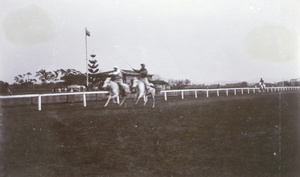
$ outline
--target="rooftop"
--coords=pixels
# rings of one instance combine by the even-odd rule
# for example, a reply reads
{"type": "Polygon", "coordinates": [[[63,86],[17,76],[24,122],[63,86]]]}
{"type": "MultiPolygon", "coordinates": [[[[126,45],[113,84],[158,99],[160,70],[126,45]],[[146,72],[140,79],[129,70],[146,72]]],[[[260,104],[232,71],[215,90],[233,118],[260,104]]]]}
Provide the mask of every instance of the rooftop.
{"type": "MultiPolygon", "coordinates": [[[[131,70],[121,69],[123,74],[133,76],[140,76],[140,74],[135,72],[131,70]]],[[[111,70],[109,71],[98,73],[100,75],[104,75],[114,72],[114,70],[111,70]]],[[[152,76],[155,74],[148,74],[148,76],[152,76]]]]}

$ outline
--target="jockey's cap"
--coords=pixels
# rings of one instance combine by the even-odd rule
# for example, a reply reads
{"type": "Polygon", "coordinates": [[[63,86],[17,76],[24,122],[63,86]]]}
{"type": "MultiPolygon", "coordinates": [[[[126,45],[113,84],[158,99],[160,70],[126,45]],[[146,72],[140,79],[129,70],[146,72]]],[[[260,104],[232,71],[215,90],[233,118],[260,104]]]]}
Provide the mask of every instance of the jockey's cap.
{"type": "Polygon", "coordinates": [[[141,66],[145,66],[146,65],[142,63],[141,66]]]}
{"type": "Polygon", "coordinates": [[[112,67],[118,69],[118,66],[117,66],[112,67]]]}

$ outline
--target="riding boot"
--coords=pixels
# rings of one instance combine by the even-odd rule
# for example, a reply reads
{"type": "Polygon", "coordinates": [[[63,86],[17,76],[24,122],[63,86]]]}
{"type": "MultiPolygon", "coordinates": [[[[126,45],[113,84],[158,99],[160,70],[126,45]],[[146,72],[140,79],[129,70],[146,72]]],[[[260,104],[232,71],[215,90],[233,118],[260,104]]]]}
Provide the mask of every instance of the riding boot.
{"type": "Polygon", "coordinates": [[[126,93],[124,88],[122,86],[122,92],[125,97],[126,95],[126,93]]]}
{"type": "Polygon", "coordinates": [[[120,84],[119,85],[120,91],[120,95],[126,96],[125,88],[120,84]]]}

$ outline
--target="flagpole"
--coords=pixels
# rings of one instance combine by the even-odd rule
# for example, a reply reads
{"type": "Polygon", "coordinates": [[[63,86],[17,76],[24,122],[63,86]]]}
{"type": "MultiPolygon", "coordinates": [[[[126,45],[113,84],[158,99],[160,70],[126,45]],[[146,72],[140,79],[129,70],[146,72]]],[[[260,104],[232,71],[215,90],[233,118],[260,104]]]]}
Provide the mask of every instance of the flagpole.
{"type": "Polygon", "coordinates": [[[86,83],[88,89],[88,62],[87,47],[87,30],[85,27],[85,38],[86,52],[86,83]]]}

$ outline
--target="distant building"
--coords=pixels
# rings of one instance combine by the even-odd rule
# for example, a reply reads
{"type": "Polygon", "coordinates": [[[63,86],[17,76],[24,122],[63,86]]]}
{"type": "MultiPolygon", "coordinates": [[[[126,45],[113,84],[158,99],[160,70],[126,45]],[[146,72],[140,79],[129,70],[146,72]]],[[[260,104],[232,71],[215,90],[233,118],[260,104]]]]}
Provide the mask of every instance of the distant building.
{"type": "Polygon", "coordinates": [[[157,89],[162,90],[166,90],[170,89],[170,86],[167,84],[169,83],[162,80],[155,80],[153,81],[149,81],[154,84],[157,89]]]}
{"type": "Polygon", "coordinates": [[[297,79],[291,79],[290,82],[300,82],[300,78],[295,78],[297,79]]]}
{"type": "Polygon", "coordinates": [[[299,86],[300,84],[300,78],[295,78],[297,79],[291,79],[290,81],[290,85],[293,86],[299,86]]]}

